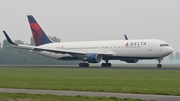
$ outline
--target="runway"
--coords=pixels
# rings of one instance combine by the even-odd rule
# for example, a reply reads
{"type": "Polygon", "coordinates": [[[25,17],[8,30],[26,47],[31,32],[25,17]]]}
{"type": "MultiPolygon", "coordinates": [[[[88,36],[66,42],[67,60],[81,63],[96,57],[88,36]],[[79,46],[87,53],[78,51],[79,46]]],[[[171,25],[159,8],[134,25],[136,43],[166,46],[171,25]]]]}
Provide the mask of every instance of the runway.
{"type": "Polygon", "coordinates": [[[22,89],[16,89],[4,88],[0,88],[0,92],[16,93],[20,93],[37,94],[46,94],[59,95],[63,96],[61,95],[70,96],[78,96],[76,95],[85,96],[101,96],[110,97],[127,98],[140,99],[147,100],[164,101],[180,101],[180,96],[173,96],[161,95],[157,95],[141,94],[132,94],[120,93],[116,93],[100,92],[93,92],[77,91],[70,91],[54,90],[38,90],[22,89]]]}
{"type": "Polygon", "coordinates": [[[87,69],[108,69],[112,70],[110,69],[123,70],[180,70],[180,65],[170,66],[172,65],[166,65],[161,68],[158,68],[153,65],[119,65],[121,66],[116,65],[112,67],[102,67],[98,66],[84,67],[80,67],[72,65],[55,66],[53,65],[49,66],[51,65],[46,66],[48,65],[42,66],[31,66],[29,65],[23,66],[19,65],[21,66],[0,66],[0,68],[68,68],[66,69],[71,68],[76,68],[80,69],[78,68],[87,69]]]}

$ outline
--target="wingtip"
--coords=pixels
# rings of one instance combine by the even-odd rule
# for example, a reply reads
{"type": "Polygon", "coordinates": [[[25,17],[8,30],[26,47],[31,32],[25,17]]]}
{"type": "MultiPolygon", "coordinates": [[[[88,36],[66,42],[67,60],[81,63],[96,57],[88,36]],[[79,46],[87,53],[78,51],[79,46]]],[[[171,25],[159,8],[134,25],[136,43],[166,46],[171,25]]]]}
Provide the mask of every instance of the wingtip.
{"type": "Polygon", "coordinates": [[[13,45],[19,45],[15,43],[14,43],[7,34],[5,30],[3,30],[3,32],[8,42],[13,45]]]}

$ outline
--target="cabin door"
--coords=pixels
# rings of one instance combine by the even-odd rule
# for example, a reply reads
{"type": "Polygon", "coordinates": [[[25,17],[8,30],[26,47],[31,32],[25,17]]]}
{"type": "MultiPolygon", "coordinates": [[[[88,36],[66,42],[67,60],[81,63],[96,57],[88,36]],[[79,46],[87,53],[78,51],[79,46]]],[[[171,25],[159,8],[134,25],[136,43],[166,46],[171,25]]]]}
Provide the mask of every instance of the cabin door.
{"type": "Polygon", "coordinates": [[[152,45],[151,42],[148,46],[148,51],[152,51],[152,45]]]}

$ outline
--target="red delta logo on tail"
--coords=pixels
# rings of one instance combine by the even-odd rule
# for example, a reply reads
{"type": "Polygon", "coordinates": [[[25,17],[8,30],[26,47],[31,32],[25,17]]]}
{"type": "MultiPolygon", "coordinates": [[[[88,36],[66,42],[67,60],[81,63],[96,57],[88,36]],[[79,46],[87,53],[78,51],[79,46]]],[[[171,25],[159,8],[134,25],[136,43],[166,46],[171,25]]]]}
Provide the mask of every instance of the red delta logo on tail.
{"type": "Polygon", "coordinates": [[[30,26],[34,40],[36,46],[43,45],[43,44],[52,43],[52,40],[48,37],[40,26],[37,22],[32,15],[28,15],[28,18],[30,26]]]}
{"type": "Polygon", "coordinates": [[[39,23],[30,23],[31,28],[33,36],[36,46],[39,46],[40,45],[40,41],[42,36],[43,31],[42,30],[38,24],[39,23]]]}

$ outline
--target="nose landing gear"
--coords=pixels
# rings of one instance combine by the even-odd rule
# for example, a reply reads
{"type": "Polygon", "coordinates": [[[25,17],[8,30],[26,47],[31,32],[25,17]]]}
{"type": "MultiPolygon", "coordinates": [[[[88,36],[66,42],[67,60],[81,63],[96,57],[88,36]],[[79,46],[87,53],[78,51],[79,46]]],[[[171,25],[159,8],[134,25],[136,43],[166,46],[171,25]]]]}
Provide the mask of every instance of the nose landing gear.
{"type": "Polygon", "coordinates": [[[161,64],[157,64],[157,68],[161,68],[163,66],[161,64]]]}
{"type": "Polygon", "coordinates": [[[161,64],[162,60],[161,62],[162,58],[159,58],[158,61],[157,68],[161,68],[162,66],[161,64]]]}

